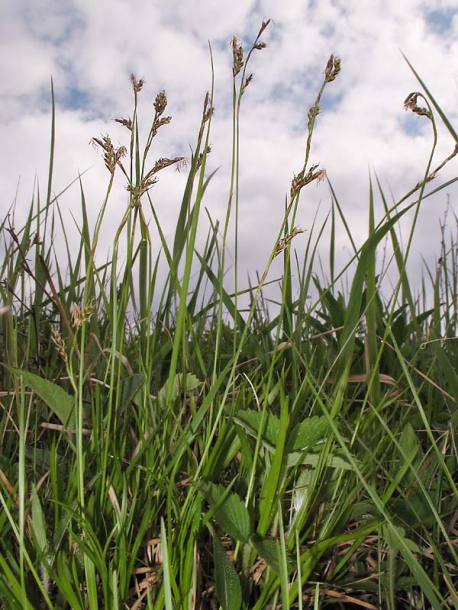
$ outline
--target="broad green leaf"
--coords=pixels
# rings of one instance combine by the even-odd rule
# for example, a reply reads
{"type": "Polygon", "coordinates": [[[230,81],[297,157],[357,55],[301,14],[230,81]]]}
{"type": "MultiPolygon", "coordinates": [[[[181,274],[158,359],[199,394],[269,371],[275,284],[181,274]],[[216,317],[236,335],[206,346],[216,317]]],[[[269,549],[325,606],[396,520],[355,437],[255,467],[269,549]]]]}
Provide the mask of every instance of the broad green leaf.
{"type": "Polygon", "coordinates": [[[263,475],[264,480],[261,488],[259,506],[260,518],[257,527],[257,531],[261,536],[265,536],[269,530],[273,520],[277,511],[277,498],[282,485],[286,467],[285,453],[288,434],[289,420],[289,414],[286,407],[282,405],[280,424],[272,460],[266,471],[263,475]]]}
{"type": "Polygon", "coordinates": [[[24,593],[20,582],[9,566],[5,558],[0,554],[0,569],[3,577],[0,586],[3,601],[8,601],[9,606],[4,606],[2,607],[18,608],[22,607],[25,610],[33,610],[34,606],[26,599],[24,597],[24,593]]]}
{"type": "MultiPolygon", "coordinates": [[[[239,411],[234,418],[234,421],[243,427],[247,433],[256,438],[258,437],[262,418],[262,412],[251,410],[239,411]]],[[[265,447],[273,451],[277,445],[280,426],[280,421],[278,417],[273,414],[269,413],[265,416],[265,426],[261,438],[265,447]]]]}
{"type": "MultiPolygon", "coordinates": [[[[250,541],[256,550],[269,567],[277,574],[280,574],[279,558],[281,555],[280,541],[267,539],[256,536],[253,536],[250,541]]],[[[292,556],[288,553],[287,558],[287,572],[290,573],[295,568],[296,564],[292,556]]]]}
{"type": "MultiPolygon", "coordinates": [[[[196,376],[188,372],[185,377],[181,372],[175,375],[173,383],[173,387],[170,398],[171,400],[175,400],[183,390],[190,391],[194,390],[200,387],[202,383],[196,376]]],[[[167,381],[161,389],[158,396],[159,401],[161,405],[165,404],[167,399],[169,388],[169,382],[167,381]]]]}
{"type": "Polygon", "coordinates": [[[72,429],[76,428],[75,408],[75,399],[59,386],[54,383],[35,374],[8,366],[7,367],[12,373],[23,377],[25,383],[48,405],[55,415],[59,418],[63,425],[72,429]]]}
{"type": "MultiPolygon", "coordinates": [[[[303,452],[293,452],[288,455],[287,467],[296,466],[299,464],[308,465],[315,467],[323,460],[322,456],[317,453],[309,453],[305,455],[303,452]]],[[[337,469],[348,470],[354,470],[354,468],[350,462],[339,456],[335,455],[331,455],[326,457],[326,466],[337,469]]],[[[357,459],[354,458],[355,462],[358,463],[357,459]]]]}
{"type": "Polygon", "coordinates": [[[134,398],[136,394],[145,382],[145,376],[143,373],[139,373],[122,379],[120,385],[120,392],[119,403],[120,407],[124,407],[126,405],[134,398]]]}
{"type": "Polygon", "coordinates": [[[163,577],[164,581],[163,584],[164,590],[165,604],[166,610],[173,610],[173,601],[171,581],[172,580],[171,571],[170,560],[169,556],[168,547],[167,535],[164,520],[161,516],[161,545],[163,556],[163,577]]]}
{"type": "Polygon", "coordinates": [[[238,575],[232,562],[227,555],[216,533],[212,531],[214,557],[215,575],[215,584],[218,600],[224,610],[239,610],[242,603],[242,591],[238,575]]]}
{"type": "Polygon", "coordinates": [[[419,525],[426,527],[432,526],[436,520],[427,498],[423,491],[417,491],[404,498],[397,500],[391,505],[390,504],[393,516],[412,527],[416,527],[419,525]]]}
{"type": "Polygon", "coordinates": [[[421,449],[420,444],[414,429],[411,423],[407,422],[403,428],[400,440],[400,446],[408,458],[410,462],[412,461],[417,454],[421,449]]]}
{"type": "Polygon", "coordinates": [[[327,435],[329,429],[329,425],[326,418],[323,416],[315,416],[302,421],[294,430],[295,435],[293,449],[295,451],[300,451],[314,447],[315,445],[327,435]]]}
{"type": "Polygon", "coordinates": [[[232,492],[221,485],[217,486],[210,482],[202,482],[199,489],[210,506],[214,517],[216,521],[223,531],[236,540],[244,543],[248,543],[250,535],[250,520],[248,511],[245,505],[241,499],[236,493],[232,492]]]}
{"type": "Polygon", "coordinates": [[[433,346],[434,351],[437,357],[444,375],[449,385],[450,391],[452,393],[456,400],[458,400],[458,376],[456,368],[456,364],[451,363],[449,359],[439,343],[435,342],[433,346]]]}
{"type": "Polygon", "coordinates": [[[31,524],[35,540],[42,555],[44,555],[48,547],[46,527],[45,521],[41,504],[35,484],[32,484],[32,503],[31,524]]]}
{"type": "Polygon", "coordinates": [[[60,552],[57,557],[57,576],[56,581],[66,600],[71,608],[75,610],[83,610],[85,607],[81,594],[78,587],[74,585],[73,575],[70,569],[67,555],[63,552],[60,552]]]}
{"type": "Polygon", "coordinates": [[[414,553],[420,553],[421,551],[420,547],[414,542],[406,537],[405,529],[399,526],[382,526],[382,534],[389,546],[392,551],[396,551],[401,550],[404,548],[410,549],[409,550],[414,553]]]}

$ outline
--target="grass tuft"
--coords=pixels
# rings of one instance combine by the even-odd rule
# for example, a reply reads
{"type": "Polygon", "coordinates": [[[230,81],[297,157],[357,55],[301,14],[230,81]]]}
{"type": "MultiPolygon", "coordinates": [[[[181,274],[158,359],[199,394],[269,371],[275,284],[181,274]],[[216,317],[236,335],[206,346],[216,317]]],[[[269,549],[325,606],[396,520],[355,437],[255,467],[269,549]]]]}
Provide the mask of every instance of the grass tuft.
{"type": "Polygon", "coordinates": [[[379,183],[370,183],[368,236],[357,248],[326,172],[311,160],[311,145],[325,91],[340,74],[341,60],[333,54],[326,63],[322,85],[309,111],[304,160],[291,182],[283,217],[264,268],[243,287],[238,278],[240,113],[243,97],[254,79],[249,67],[253,53],[264,49],[265,20],[248,52],[237,38],[232,38],[233,110],[232,159],[226,214],[222,220],[212,220],[203,248],[198,248],[206,189],[213,176],[206,170],[213,116],[213,87],[203,100],[202,115],[191,157],[152,158],[157,131],[170,123],[165,92],[158,93],[144,143],[138,113],[145,82],[132,75],[133,108],[130,117],[115,119],[126,129],[127,143],[116,148],[108,134],[93,138],[108,171],[106,196],[93,227],[88,220],[88,203],[79,178],[81,214],[76,252],[52,194],[55,130],[53,97],[47,200],[35,195],[23,227],[14,227],[14,209],[1,221],[0,392],[0,603],[4,608],[57,609],[221,608],[225,610],[311,607],[458,608],[457,447],[458,431],[457,254],[456,217],[450,209],[441,223],[438,266],[425,268],[419,293],[405,271],[423,201],[451,183],[429,190],[429,184],[456,153],[456,132],[416,72],[422,91],[409,94],[404,106],[432,125],[432,148],[422,182],[390,206],[379,183]],[[151,192],[161,172],[173,166],[188,173],[171,244],[166,240],[151,192]],[[332,209],[324,224],[309,226],[303,256],[292,250],[294,238],[303,231],[296,223],[299,202],[312,182],[329,181],[332,209]],[[98,253],[118,173],[126,183],[126,211],[113,235],[111,259],[100,264],[98,253]],[[437,119],[444,123],[455,142],[455,151],[434,168],[433,159],[437,143],[437,119]],[[337,273],[335,234],[347,233],[353,257],[346,269],[337,273]],[[284,260],[275,309],[268,304],[272,296],[271,264],[280,255],[284,260]],[[316,256],[330,221],[329,270],[316,256]],[[400,241],[400,223],[409,210],[414,215],[408,240],[400,241]],[[380,268],[376,254],[389,241],[395,255],[380,268]],[[381,275],[390,272],[394,290],[386,298],[381,289],[381,275]],[[228,278],[227,249],[234,255],[233,278],[228,278]],[[55,234],[62,236],[63,252],[54,250],[55,234]],[[158,241],[152,239],[151,221],[157,229],[158,241]],[[164,264],[167,279],[157,281],[164,264]]]}

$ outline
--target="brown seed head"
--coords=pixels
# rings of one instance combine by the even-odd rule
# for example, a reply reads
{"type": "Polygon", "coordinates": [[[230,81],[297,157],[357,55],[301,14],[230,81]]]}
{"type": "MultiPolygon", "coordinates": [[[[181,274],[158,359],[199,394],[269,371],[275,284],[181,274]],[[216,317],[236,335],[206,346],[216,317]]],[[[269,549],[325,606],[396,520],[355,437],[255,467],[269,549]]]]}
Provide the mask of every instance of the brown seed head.
{"type": "Polygon", "coordinates": [[[320,108],[319,104],[316,104],[310,108],[308,112],[308,129],[310,129],[314,123],[315,119],[320,112],[320,108]]]}
{"type": "Polygon", "coordinates": [[[91,301],[81,310],[77,303],[74,302],[71,307],[72,324],[75,328],[79,328],[89,320],[94,310],[95,306],[94,301],[91,301]]]}
{"type": "Polygon", "coordinates": [[[243,96],[243,94],[248,86],[251,82],[253,78],[253,73],[251,73],[245,80],[244,84],[242,86],[241,93],[243,96]]]}
{"type": "Polygon", "coordinates": [[[161,116],[165,110],[167,105],[167,98],[164,90],[157,94],[154,104],[154,105],[155,110],[157,118],[161,116]]]}
{"type": "Polygon", "coordinates": [[[290,194],[292,199],[298,194],[303,187],[315,180],[316,180],[318,184],[326,178],[326,171],[323,169],[317,171],[319,165],[317,164],[312,166],[306,174],[304,169],[298,175],[294,175],[291,186],[290,194]]]}
{"type": "Polygon", "coordinates": [[[240,40],[234,36],[232,39],[233,63],[233,77],[237,76],[244,64],[243,57],[243,48],[240,40]]]}
{"type": "Polygon", "coordinates": [[[104,152],[104,161],[107,168],[111,174],[115,174],[114,173],[116,166],[120,161],[127,153],[126,147],[122,146],[117,149],[114,147],[109,136],[105,135],[100,139],[96,138],[92,138],[91,142],[94,147],[99,146],[104,152]]]}
{"type": "Polygon", "coordinates": [[[137,93],[140,91],[145,83],[145,81],[143,78],[139,80],[137,80],[136,76],[133,74],[131,74],[130,79],[134,92],[137,93]]]}
{"type": "Polygon", "coordinates": [[[119,118],[121,119],[114,119],[115,122],[119,123],[131,131],[132,131],[132,121],[130,118],[126,119],[125,119],[119,118]]]}
{"type": "Polygon", "coordinates": [[[269,20],[263,20],[262,24],[257,36],[256,40],[258,40],[266,28],[267,28],[271,21],[271,19],[267,19],[269,20]]]}
{"type": "Polygon", "coordinates": [[[286,247],[292,240],[295,236],[299,234],[304,232],[301,228],[297,227],[294,227],[292,231],[280,240],[277,245],[274,255],[275,257],[279,255],[286,247]]]}
{"type": "Polygon", "coordinates": [[[154,138],[157,133],[158,129],[162,126],[171,122],[172,116],[167,116],[169,117],[164,117],[159,119],[155,118],[153,122],[151,133],[151,137],[154,138]]]}
{"type": "Polygon", "coordinates": [[[325,82],[331,82],[336,79],[341,69],[341,59],[338,57],[332,54],[329,59],[327,65],[325,69],[325,82]]]}
{"type": "Polygon", "coordinates": [[[410,110],[419,116],[425,116],[431,120],[432,118],[431,112],[427,108],[418,105],[418,97],[425,99],[422,93],[418,92],[413,92],[409,94],[404,102],[404,107],[405,111],[410,110]]]}
{"type": "MultiPolygon", "coordinates": [[[[203,159],[204,157],[204,153],[200,153],[196,164],[196,171],[199,169],[202,164],[203,159]]],[[[211,153],[211,146],[208,146],[205,154],[207,155],[211,153]]]]}
{"type": "Polygon", "coordinates": [[[52,325],[51,330],[51,335],[53,343],[55,344],[58,350],[59,355],[61,356],[65,363],[68,363],[68,357],[65,342],[61,334],[57,325],[52,325]]]}
{"type": "Polygon", "coordinates": [[[176,157],[174,158],[161,158],[157,160],[153,169],[150,173],[156,173],[161,170],[171,165],[176,164],[180,165],[181,167],[185,167],[187,163],[187,159],[184,157],[176,157]]]}
{"type": "Polygon", "coordinates": [[[132,201],[134,205],[139,206],[141,198],[150,188],[156,184],[158,180],[157,173],[161,170],[171,165],[176,164],[178,168],[186,166],[188,160],[184,157],[177,157],[173,158],[161,158],[157,160],[152,170],[147,173],[137,185],[130,184],[126,187],[128,192],[130,192],[132,196],[132,201]]]}

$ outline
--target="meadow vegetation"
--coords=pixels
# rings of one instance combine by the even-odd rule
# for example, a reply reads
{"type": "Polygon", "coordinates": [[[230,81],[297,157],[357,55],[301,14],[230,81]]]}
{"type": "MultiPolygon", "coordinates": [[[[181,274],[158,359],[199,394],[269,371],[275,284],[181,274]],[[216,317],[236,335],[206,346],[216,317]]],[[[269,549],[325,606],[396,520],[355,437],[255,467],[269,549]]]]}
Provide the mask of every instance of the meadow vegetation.
{"type": "Polygon", "coordinates": [[[432,145],[423,180],[397,202],[389,203],[378,181],[370,185],[367,240],[357,248],[330,181],[331,210],[326,225],[306,227],[304,256],[295,254],[294,239],[301,231],[296,220],[309,184],[328,178],[310,157],[312,137],[319,117],[321,99],[341,71],[338,57],[330,56],[315,103],[309,110],[304,159],[290,186],[283,218],[265,266],[247,288],[238,277],[240,111],[248,87],[254,86],[249,69],[251,56],[264,50],[265,21],[249,50],[233,38],[233,124],[232,163],[225,218],[211,220],[207,238],[198,249],[206,189],[213,176],[206,170],[213,113],[213,90],[206,95],[192,158],[161,158],[152,163],[155,135],[169,123],[165,92],[157,94],[147,140],[141,141],[138,114],[144,82],[132,76],[133,114],[117,121],[125,128],[127,146],[116,148],[108,135],[94,138],[107,168],[107,192],[94,226],[89,222],[83,180],[72,187],[80,201],[79,249],[73,253],[53,189],[54,103],[47,193],[35,195],[23,227],[15,227],[13,209],[2,220],[0,347],[0,604],[8,609],[222,608],[226,610],[276,608],[458,608],[458,464],[457,219],[451,210],[443,228],[436,267],[426,267],[417,289],[405,269],[423,202],[452,183],[436,185],[441,168],[458,152],[458,135],[413,67],[421,91],[408,95],[405,106],[431,125],[432,145]],[[176,166],[188,173],[172,242],[166,239],[151,191],[161,170],[176,166]],[[110,260],[101,260],[97,249],[119,173],[127,185],[125,214],[113,237],[110,260]],[[453,141],[454,153],[438,165],[434,163],[438,120],[445,125],[453,141]],[[265,297],[274,258],[284,260],[275,313],[265,297]],[[395,253],[386,264],[393,282],[392,293],[383,295],[376,253],[386,246],[395,253]],[[346,233],[352,256],[347,268],[337,272],[335,238],[337,231],[346,233]],[[329,269],[317,274],[317,251],[326,234],[330,235],[329,269]],[[408,211],[414,215],[408,240],[400,240],[400,223],[408,211]],[[52,240],[59,233],[68,249],[56,253],[52,240]],[[158,282],[160,264],[167,267],[166,282],[158,282]],[[153,225],[160,240],[151,239],[153,225]]]}

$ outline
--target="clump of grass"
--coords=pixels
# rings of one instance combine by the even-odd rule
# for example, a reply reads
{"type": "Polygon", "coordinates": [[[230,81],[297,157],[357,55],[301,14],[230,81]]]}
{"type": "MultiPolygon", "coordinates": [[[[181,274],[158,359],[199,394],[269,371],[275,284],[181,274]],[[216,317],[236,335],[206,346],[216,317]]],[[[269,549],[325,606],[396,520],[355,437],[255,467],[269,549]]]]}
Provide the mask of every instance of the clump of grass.
{"type": "Polygon", "coordinates": [[[411,241],[424,199],[444,187],[427,192],[427,185],[452,155],[432,171],[437,113],[458,146],[458,136],[418,75],[424,93],[411,93],[406,106],[432,123],[433,147],[423,180],[402,199],[389,207],[380,186],[370,188],[368,239],[357,249],[332,187],[330,282],[315,273],[316,253],[326,227],[310,227],[303,257],[291,257],[294,238],[303,231],[295,224],[299,202],[310,182],[326,179],[325,171],[311,160],[310,152],[322,96],[340,72],[340,60],[333,54],[325,66],[323,83],[309,112],[304,162],[293,178],[282,224],[272,241],[271,253],[255,284],[240,288],[237,274],[239,186],[240,107],[252,77],[248,70],[253,53],[264,50],[265,21],[247,54],[240,40],[233,38],[233,158],[227,210],[222,230],[213,220],[202,252],[196,249],[202,205],[210,179],[206,169],[213,113],[213,90],[205,96],[200,127],[190,161],[181,156],[150,161],[156,134],[170,122],[165,93],[159,92],[145,145],[140,138],[138,108],[144,82],[132,76],[133,116],[116,120],[127,129],[128,143],[116,149],[108,135],[94,138],[109,173],[106,197],[94,226],[89,225],[85,192],[82,185],[79,251],[71,253],[67,229],[52,198],[53,150],[52,146],[46,202],[35,198],[23,228],[16,229],[12,212],[1,222],[4,256],[1,271],[0,359],[1,438],[0,471],[0,599],[4,608],[269,608],[344,607],[429,608],[458,607],[457,462],[457,293],[456,236],[449,237],[444,223],[438,269],[426,269],[421,293],[416,296],[405,271],[411,241]],[[189,171],[172,244],[166,240],[150,192],[162,169],[187,166],[189,171]],[[112,260],[98,261],[98,244],[118,172],[126,179],[126,211],[113,238],[112,260]],[[338,290],[346,271],[336,275],[334,236],[341,225],[348,235],[356,268],[346,293],[338,290]],[[375,252],[385,238],[392,242],[397,283],[387,300],[380,289],[375,252]],[[272,260],[283,256],[278,313],[270,314],[265,292],[272,260]],[[226,280],[226,256],[231,216],[235,215],[235,292],[229,293],[226,280]],[[416,213],[407,247],[403,252],[398,235],[399,221],[412,207],[416,213]],[[53,237],[58,230],[63,237],[67,256],[54,252],[53,237]],[[160,250],[167,268],[166,282],[159,286],[160,250]],[[375,217],[377,195],[385,213],[377,224],[375,217]],[[149,223],[152,217],[161,243],[152,241],[149,223]],[[239,307],[241,295],[250,297],[248,312],[239,307]],[[425,296],[430,289],[435,301],[428,309],[425,296]],[[120,255],[120,244],[127,244],[124,261],[120,255]]]}

